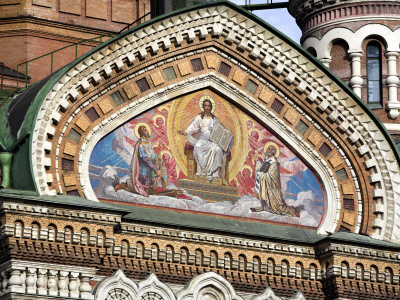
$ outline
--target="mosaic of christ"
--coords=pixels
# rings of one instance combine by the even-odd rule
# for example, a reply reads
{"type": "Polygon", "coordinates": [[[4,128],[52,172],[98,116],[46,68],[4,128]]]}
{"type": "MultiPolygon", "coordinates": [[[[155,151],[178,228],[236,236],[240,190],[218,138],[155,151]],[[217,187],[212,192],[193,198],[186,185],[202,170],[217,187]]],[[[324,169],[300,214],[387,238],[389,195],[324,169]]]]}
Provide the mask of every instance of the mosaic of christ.
{"type": "Polygon", "coordinates": [[[321,221],[324,203],[321,185],[313,173],[300,158],[293,153],[280,138],[235,106],[210,90],[204,90],[184,96],[162,105],[133,118],[104,137],[95,147],[90,157],[89,168],[91,185],[97,197],[101,201],[130,203],[131,205],[160,207],[182,211],[198,212],[216,215],[302,225],[316,228],[321,221]]]}

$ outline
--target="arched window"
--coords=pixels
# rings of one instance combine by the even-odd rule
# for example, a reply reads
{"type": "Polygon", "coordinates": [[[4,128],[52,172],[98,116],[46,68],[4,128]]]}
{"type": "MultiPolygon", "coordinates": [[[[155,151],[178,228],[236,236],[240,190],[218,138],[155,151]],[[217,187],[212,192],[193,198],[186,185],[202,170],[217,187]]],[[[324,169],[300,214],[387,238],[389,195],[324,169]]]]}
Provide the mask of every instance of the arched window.
{"type": "Polygon", "coordinates": [[[71,243],[72,241],[73,231],[72,227],[68,226],[66,228],[65,226],[64,233],[64,239],[65,243],[71,243]]]}
{"type": "Polygon", "coordinates": [[[195,265],[197,266],[201,266],[203,263],[203,253],[201,249],[197,249],[195,252],[195,265]]]}
{"type": "Polygon", "coordinates": [[[48,241],[53,242],[55,241],[56,237],[57,228],[56,226],[51,224],[50,226],[49,224],[48,231],[48,241]]]}
{"type": "Polygon", "coordinates": [[[23,233],[23,230],[24,226],[22,222],[20,221],[16,221],[14,225],[15,225],[14,233],[16,238],[18,238],[22,237],[23,233]]]}
{"type": "Polygon", "coordinates": [[[97,239],[96,241],[97,247],[104,247],[105,238],[105,234],[102,230],[98,230],[97,233],[97,239]]]}
{"type": "Polygon", "coordinates": [[[218,256],[217,252],[213,251],[211,251],[210,254],[210,267],[217,267],[218,261],[218,256]]]}
{"type": "Polygon", "coordinates": [[[89,237],[90,234],[88,229],[84,228],[82,228],[81,231],[81,240],[80,238],[81,245],[88,245],[89,237]]]}
{"type": "Polygon", "coordinates": [[[33,222],[31,228],[31,238],[37,240],[39,237],[40,230],[40,226],[37,222],[33,222]]]}
{"type": "Polygon", "coordinates": [[[382,79],[381,53],[381,49],[380,45],[376,42],[370,42],[367,46],[367,89],[368,99],[367,97],[368,105],[372,108],[382,108],[382,94],[381,90],[382,82],[381,77],[382,79]]]}
{"type": "Polygon", "coordinates": [[[154,260],[158,260],[159,256],[159,248],[157,244],[152,244],[151,247],[151,259],[154,260]]]}
{"type": "Polygon", "coordinates": [[[129,242],[125,240],[124,239],[121,243],[121,256],[127,256],[129,251],[129,246],[130,248],[129,242]]]}
{"type": "Polygon", "coordinates": [[[172,262],[173,260],[174,253],[174,249],[173,247],[169,245],[169,246],[166,247],[166,261],[168,262],[172,262]]]}

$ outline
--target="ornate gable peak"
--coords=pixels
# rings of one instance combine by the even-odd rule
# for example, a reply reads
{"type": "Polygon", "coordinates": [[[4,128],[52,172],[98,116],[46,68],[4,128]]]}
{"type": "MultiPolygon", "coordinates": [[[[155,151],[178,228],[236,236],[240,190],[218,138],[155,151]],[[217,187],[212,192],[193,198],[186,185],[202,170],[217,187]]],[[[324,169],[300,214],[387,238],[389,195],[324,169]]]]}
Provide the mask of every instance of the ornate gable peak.
{"type": "Polygon", "coordinates": [[[104,280],[97,285],[94,291],[95,296],[95,300],[107,300],[116,299],[109,295],[117,295],[121,296],[117,299],[128,299],[132,300],[134,295],[138,294],[138,287],[136,283],[130,279],[126,277],[122,270],[118,270],[110,277],[104,280]]]}
{"type": "MultiPolygon", "coordinates": [[[[399,217],[386,207],[400,207],[399,195],[392,193],[400,188],[395,178],[400,171],[398,160],[391,164],[397,153],[382,126],[376,119],[356,98],[354,94],[298,47],[266,25],[248,15],[248,21],[241,24],[246,32],[245,37],[232,30],[240,24],[231,27],[224,25],[234,20],[227,17],[248,14],[229,3],[201,5],[197,10],[220,11],[220,16],[208,18],[201,22],[192,19],[191,10],[164,17],[173,20],[186,20],[184,24],[146,36],[145,27],[153,24],[143,25],[119,38],[131,41],[131,50],[115,48],[111,43],[117,43],[116,38],[78,61],[79,68],[72,68],[59,75],[58,88],[56,92],[48,92],[40,108],[40,112],[52,112],[50,116],[38,114],[32,136],[32,149],[37,149],[32,155],[32,167],[39,193],[43,195],[48,194],[65,193],[66,189],[62,184],[61,155],[71,153],[77,157],[86,150],[78,149],[65,142],[69,149],[57,150],[65,137],[63,132],[69,132],[69,127],[77,125],[85,136],[90,123],[85,115],[73,119],[97,99],[103,100],[112,91],[123,88],[127,97],[124,106],[118,106],[111,114],[110,99],[96,104],[104,118],[97,118],[90,134],[103,129],[105,125],[100,125],[105,119],[117,117],[146,102],[149,109],[159,102],[168,100],[166,94],[184,84],[194,84],[214,74],[221,78],[217,64],[225,59],[229,66],[233,64],[232,76],[212,84],[214,90],[220,90],[221,85],[229,85],[240,90],[240,94],[247,95],[246,84],[249,79],[259,87],[256,94],[248,97],[246,110],[254,111],[257,95],[263,101],[270,101],[266,95],[274,94],[283,105],[287,104],[281,116],[277,117],[283,124],[297,112],[310,123],[314,137],[298,137],[310,140],[316,154],[321,148],[321,141],[325,138],[332,143],[329,149],[337,151],[337,157],[348,171],[346,177],[354,182],[366,176],[371,179],[368,183],[351,182],[331,191],[340,198],[340,192],[351,194],[355,204],[363,203],[364,207],[374,207],[375,211],[368,217],[349,220],[355,233],[372,234],[375,238],[393,240],[399,217]],[[201,57],[206,50],[189,50],[162,62],[157,62],[158,57],[162,57],[163,49],[178,45],[183,52],[193,42],[212,42],[216,35],[222,43],[218,46],[226,49],[209,51],[208,55],[217,55],[217,59],[208,59],[202,63],[208,73],[192,70],[189,56],[201,57]],[[176,71],[180,78],[170,85],[161,72],[157,75],[157,68],[175,60],[180,65],[176,71]],[[360,166],[352,167],[348,164],[341,146],[353,148],[350,153],[357,153],[360,166]],[[138,93],[136,82],[148,74],[147,81],[152,87],[148,93],[138,93]],[[301,107],[295,108],[294,102],[305,100],[319,113],[307,115],[301,107]],[[256,46],[260,38],[256,33],[258,29],[270,31],[272,38],[263,41],[267,48],[256,46]],[[72,122],[64,122],[63,127],[57,124],[69,119],[63,115],[69,104],[72,122]],[[103,53],[104,58],[95,62],[95,51],[103,53]],[[361,232],[361,222],[368,222],[368,231],[361,232]],[[150,95],[164,94],[152,103],[150,95]],[[383,163],[371,165],[371,154],[378,161],[383,163]],[[152,62],[148,61],[148,49],[153,51],[152,62]],[[330,135],[323,128],[339,129],[330,135]],[[360,168],[365,174],[351,175],[360,168]],[[365,189],[362,193],[358,192],[356,185],[365,189]],[[71,78],[66,85],[62,83],[66,77],[71,78]],[[59,138],[47,142],[49,136],[59,138]],[[368,219],[380,219],[373,224],[368,219]],[[281,92],[273,85],[281,85],[281,92]],[[120,79],[125,71],[128,77],[120,79]],[[129,89],[126,81],[131,81],[129,89]],[[229,56],[228,51],[236,54],[229,56]],[[324,73],[316,72],[319,68],[324,73]]],[[[328,166],[340,166],[337,160],[322,157],[317,160],[328,166]]],[[[78,178],[64,176],[72,188],[81,180],[83,174],[78,174],[78,178]]],[[[275,115],[267,104],[262,120],[271,120],[266,114],[275,115]]],[[[326,208],[334,211],[331,215],[339,214],[340,205],[326,208]]],[[[163,19],[154,21],[154,28],[157,22],[169,23],[163,19]]],[[[339,167],[328,176],[336,176],[339,167]]],[[[361,213],[364,209],[361,204],[357,209],[361,213]]],[[[334,217],[330,223],[337,224],[334,217]]],[[[331,231],[339,230],[332,227],[331,231]]],[[[82,166],[76,163],[78,169],[82,166]]]]}
{"type": "MultiPolygon", "coordinates": [[[[282,300],[282,298],[275,295],[275,294],[271,287],[267,287],[262,294],[259,295],[253,298],[252,300],[282,300]]],[[[289,300],[306,300],[306,297],[299,291],[298,291],[293,295],[294,296],[288,299],[289,300]]]]}
{"type": "Polygon", "coordinates": [[[177,294],[177,300],[190,300],[201,299],[202,296],[206,296],[208,294],[214,296],[213,299],[224,300],[243,300],[242,297],[238,296],[230,283],[226,279],[219,275],[213,272],[206,272],[192,279],[186,288],[177,294]]]}
{"type": "MultiPolygon", "coordinates": [[[[118,270],[110,277],[98,283],[94,291],[94,300],[101,300],[126,299],[130,300],[139,299],[176,300],[189,300],[204,299],[227,300],[241,300],[245,299],[260,300],[284,300],[280,297],[275,295],[274,291],[268,286],[263,293],[252,297],[249,293],[243,298],[237,294],[235,290],[227,280],[214,272],[207,272],[193,278],[186,287],[181,290],[175,295],[169,286],[159,281],[155,274],[151,274],[148,278],[142,281],[137,284],[130,279],[126,277],[122,270],[118,270]]],[[[298,290],[289,300],[306,300],[303,294],[298,290]]]]}

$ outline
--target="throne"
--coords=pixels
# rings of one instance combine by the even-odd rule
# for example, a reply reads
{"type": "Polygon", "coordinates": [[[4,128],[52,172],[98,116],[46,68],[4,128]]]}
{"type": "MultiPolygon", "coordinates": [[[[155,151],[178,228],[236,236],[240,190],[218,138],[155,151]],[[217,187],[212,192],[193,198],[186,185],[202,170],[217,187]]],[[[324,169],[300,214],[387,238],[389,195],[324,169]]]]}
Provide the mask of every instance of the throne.
{"type": "MultiPolygon", "coordinates": [[[[184,152],[186,156],[187,161],[188,179],[179,179],[178,182],[179,187],[183,188],[193,195],[198,196],[202,198],[208,202],[212,202],[229,201],[234,202],[238,200],[239,196],[237,192],[237,188],[227,185],[223,185],[223,180],[220,178],[214,178],[211,182],[204,176],[197,176],[196,173],[197,169],[197,165],[193,154],[194,148],[188,141],[185,145],[184,152]]],[[[226,158],[226,163],[225,170],[227,170],[228,165],[231,159],[231,152],[229,151],[226,158]]],[[[228,182],[228,173],[224,174],[226,182],[228,182]]]]}
{"type": "MultiPolygon", "coordinates": [[[[187,160],[188,178],[194,180],[199,178],[196,174],[197,168],[197,164],[196,162],[193,154],[194,148],[189,142],[186,142],[184,152],[187,158],[187,160]]],[[[228,168],[228,165],[231,159],[231,153],[229,149],[226,157],[226,161],[225,170],[229,169],[228,168]]],[[[214,179],[213,178],[212,183],[219,185],[222,185],[222,180],[214,179]]],[[[225,178],[226,182],[229,183],[228,179],[229,180],[227,172],[226,171],[225,178]]]]}

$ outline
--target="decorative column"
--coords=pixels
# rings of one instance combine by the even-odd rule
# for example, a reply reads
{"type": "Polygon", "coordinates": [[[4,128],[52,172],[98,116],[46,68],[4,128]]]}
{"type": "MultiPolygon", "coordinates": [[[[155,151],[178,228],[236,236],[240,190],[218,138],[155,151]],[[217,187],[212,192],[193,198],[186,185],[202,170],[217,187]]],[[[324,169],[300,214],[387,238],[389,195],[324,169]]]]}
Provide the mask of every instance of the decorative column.
{"type": "Polygon", "coordinates": [[[35,276],[37,269],[35,268],[27,268],[26,273],[26,279],[25,283],[26,287],[26,292],[32,294],[36,294],[36,281],[35,276]]]}
{"type": "Polygon", "coordinates": [[[22,272],[25,268],[21,268],[11,267],[9,270],[9,271],[11,275],[8,281],[7,290],[8,291],[12,292],[23,293],[24,291],[23,285],[22,272]]]}
{"type": "Polygon", "coordinates": [[[8,283],[8,275],[6,271],[2,271],[1,274],[1,285],[0,292],[4,292],[6,290],[8,283]]]}
{"type": "Polygon", "coordinates": [[[350,85],[354,92],[361,98],[361,89],[363,84],[363,80],[361,74],[361,57],[363,57],[363,53],[362,50],[349,50],[349,55],[352,61],[352,73],[350,83],[350,85]]]}
{"type": "Polygon", "coordinates": [[[57,282],[56,277],[58,273],[58,271],[56,270],[49,270],[48,275],[47,288],[48,286],[48,294],[53,296],[57,296],[58,295],[57,286],[57,282]]]}
{"type": "Polygon", "coordinates": [[[80,281],[81,283],[79,287],[80,297],[84,299],[92,299],[94,298],[91,292],[92,292],[92,289],[90,283],[89,284],[91,275],[83,274],[80,277],[80,281]]]}
{"type": "Polygon", "coordinates": [[[75,272],[71,272],[69,275],[69,287],[70,297],[74,298],[78,298],[79,297],[78,284],[77,280],[78,282],[79,273],[75,272]]]}
{"type": "Polygon", "coordinates": [[[67,277],[69,273],[70,272],[64,271],[60,271],[59,273],[58,288],[59,292],[59,296],[66,297],[68,297],[68,288],[67,277]]]}
{"type": "Polygon", "coordinates": [[[37,293],[42,295],[46,295],[47,293],[47,279],[46,277],[47,273],[47,269],[39,269],[38,273],[37,274],[37,284],[36,282],[37,288],[37,293]]]}
{"type": "Polygon", "coordinates": [[[332,60],[330,57],[327,57],[323,58],[319,58],[319,61],[328,68],[330,67],[330,64],[332,60]]]}
{"type": "Polygon", "coordinates": [[[389,51],[385,53],[388,61],[388,75],[386,79],[386,83],[388,87],[388,101],[386,104],[386,109],[388,112],[388,116],[392,119],[396,119],[399,115],[400,103],[397,98],[397,91],[400,81],[397,75],[397,58],[400,53],[393,51],[389,51]]]}

